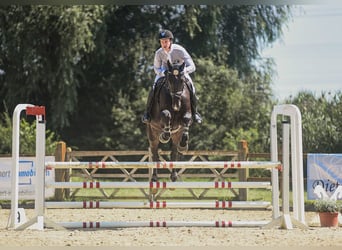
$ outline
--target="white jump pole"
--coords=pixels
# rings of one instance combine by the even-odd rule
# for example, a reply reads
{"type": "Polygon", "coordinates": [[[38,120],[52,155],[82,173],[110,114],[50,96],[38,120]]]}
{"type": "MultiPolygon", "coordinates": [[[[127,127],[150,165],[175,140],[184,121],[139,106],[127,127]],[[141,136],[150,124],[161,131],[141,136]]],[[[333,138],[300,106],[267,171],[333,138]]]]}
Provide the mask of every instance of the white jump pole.
{"type": "Polygon", "coordinates": [[[153,209],[174,208],[205,208],[218,209],[241,208],[259,208],[265,209],[270,207],[270,202],[248,201],[198,201],[194,202],[172,201],[155,201],[151,202],[143,201],[125,201],[121,202],[89,201],[79,202],[45,202],[45,207],[48,208],[60,209],[65,208],[69,209],[73,208],[84,209],[110,208],[149,208],[153,209]]]}
{"type": "Polygon", "coordinates": [[[221,220],[223,221],[132,221],[124,222],[126,221],[104,222],[65,222],[57,223],[61,226],[65,228],[119,228],[142,227],[261,227],[267,224],[269,221],[227,221],[221,220]]]}
{"type": "MultiPolygon", "coordinates": [[[[274,213],[274,220],[269,226],[276,224],[280,224],[284,228],[291,229],[293,223],[302,228],[307,228],[305,221],[304,194],[303,158],[302,141],[302,134],[301,113],[296,105],[284,104],[275,106],[273,109],[271,117],[271,124],[270,128],[271,132],[271,161],[278,161],[278,151],[277,128],[277,115],[289,116],[291,125],[290,127],[291,155],[292,184],[293,196],[293,219],[289,213],[289,207],[283,207],[283,215],[280,217],[279,206],[279,190],[273,190],[272,195],[273,199],[277,205],[278,209],[274,213]]],[[[283,190],[283,201],[285,201],[284,205],[288,206],[287,200],[289,195],[289,188],[283,190]]],[[[289,138],[283,138],[284,141],[283,146],[283,151],[288,155],[286,147],[288,147],[288,142],[289,138]]],[[[278,173],[272,169],[272,182],[278,180],[278,173]]],[[[288,137],[289,134],[286,130],[282,135],[288,137]]],[[[284,187],[288,187],[288,183],[283,183],[284,187]]],[[[284,126],[283,129],[288,130],[288,126],[284,126]]],[[[282,182],[288,181],[286,178],[282,182]]],[[[287,167],[287,161],[284,167],[287,167]]]]}
{"type": "Polygon", "coordinates": [[[243,188],[271,188],[270,182],[222,182],[59,182],[47,183],[45,187],[52,188],[82,188],[86,189],[103,188],[130,188],[135,189],[142,188],[147,189],[151,188],[156,189],[186,189],[190,188],[195,189],[220,189],[243,188]]]}
{"type": "Polygon", "coordinates": [[[150,168],[164,169],[183,168],[190,168],[194,169],[203,168],[231,168],[235,169],[246,168],[268,168],[268,169],[281,167],[281,163],[277,161],[273,162],[265,161],[254,162],[244,161],[239,162],[235,161],[212,161],[208,162],[198,161],[199,162],[194,161],[190,162],[186,161],[179,161],[177,162],[46,162],[46,167],[51,168],[64,168],[75,168],[79,169],[106,168],[116,169],[123,168],[139,168],[143,169],[150,168]]]}

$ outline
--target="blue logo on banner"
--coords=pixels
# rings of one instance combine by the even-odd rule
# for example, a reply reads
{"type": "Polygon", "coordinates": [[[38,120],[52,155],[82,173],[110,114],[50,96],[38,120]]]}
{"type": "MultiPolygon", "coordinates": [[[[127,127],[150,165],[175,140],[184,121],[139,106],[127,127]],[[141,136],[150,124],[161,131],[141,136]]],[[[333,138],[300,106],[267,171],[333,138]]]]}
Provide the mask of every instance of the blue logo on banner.
{"type": "Polygon", "coordinates": [[[307,159],[307,192],[309,200],[313,200],[318,198],[314,193],[314,189],[317,185],[321,185],[330,197],[338,187],[338,186],[342,185],[342,154],[308,154],[307,159]]]}

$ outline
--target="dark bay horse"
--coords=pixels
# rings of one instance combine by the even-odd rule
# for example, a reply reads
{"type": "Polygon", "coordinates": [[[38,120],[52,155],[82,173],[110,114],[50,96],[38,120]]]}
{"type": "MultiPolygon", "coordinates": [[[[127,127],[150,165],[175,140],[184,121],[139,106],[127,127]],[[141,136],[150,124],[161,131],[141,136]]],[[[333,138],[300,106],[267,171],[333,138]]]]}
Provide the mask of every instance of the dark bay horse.
{"type": "MultiPolygon", "coordinates": [[[[165,73],[165,79],[156,86],[154,99],[151,111],[151,122],[147,126],[147,134],[153,162],[157,162],[160,161],[158,150],[159,143],[168,143],[171,139],[171,161],[177,161],[179,158],[179,154],[187,150],[188,150],[189,134],[189,128],[192,123],[192,117],[190,97],[190,92],[191,84],[184,75],[184,71],[185,63],[178,65],[172,65],[168,61],[168,69],[165,73]]],[[[177,176],[177,172],[172,168],[171,176],[171,180],[176,182],[177,176]]],[[[157,181],[157,169],[153,168],[152,181],[157,181]]]]}

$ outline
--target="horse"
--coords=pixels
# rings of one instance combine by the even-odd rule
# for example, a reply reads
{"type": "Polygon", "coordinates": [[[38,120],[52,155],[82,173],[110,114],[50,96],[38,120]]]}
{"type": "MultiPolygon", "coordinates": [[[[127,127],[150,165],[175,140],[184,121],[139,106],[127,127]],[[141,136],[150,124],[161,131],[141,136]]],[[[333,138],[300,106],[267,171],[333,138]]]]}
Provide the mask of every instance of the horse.
{"type": "MultiPolygon", "coordinates": [[[[160,80],[155,88],[151,111],[151,121],[147,125],[147,134],[153,162],[160,162],[160,157],[158,151],[159,142],[165,144],[171,141],[171,161],[178,161],[181,153],[188,150],[189,140],[189,128],[192,123],[191,100],[190,102],[191,88],[191,84],[184,74],[185,63],[181,64],[171,64],[168,60],[168,68],[165,72],[165,78],[160,80]]],[[[155,167],[153,170],[151,181],[155,182],[158,181],[157,170],[155,167]]],[[[170,177],[172,181],[177,181],[177,173],[175,169],[172,169],[170,177]]]]}

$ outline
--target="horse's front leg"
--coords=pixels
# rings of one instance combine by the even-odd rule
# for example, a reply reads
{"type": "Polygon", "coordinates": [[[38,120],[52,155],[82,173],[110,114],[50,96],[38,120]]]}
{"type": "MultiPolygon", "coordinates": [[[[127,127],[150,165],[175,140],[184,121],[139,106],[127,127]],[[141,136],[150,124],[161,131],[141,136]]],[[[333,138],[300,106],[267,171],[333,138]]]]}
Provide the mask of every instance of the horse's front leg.
{"type": "Polygon", "coordinates": [[[163,130],[159,137],[159,141],[162,143],[168,143],[171,137],[171,115],[170,111],[165,109],[161,113],[161,126],[163,130]]]}
{"type": "MultiPolygon", "coordinates": [[[[178,151],[177,146],[173,141],[171,151],[171,161],[173,161],[174,162],[179,160],[179,153],[178,151]]],[[[170,176],[171,181],[174,182],[177,180],[178,175],[176,169],[173,168],[170,176]]]]}
{"type": "MultiPolygon", "coordinates": [[[[152,157],[152,161],[154,162],[158,162],[159,160],[159,154],[158,149],[159,141],[158,134],[160,133],[153,132],[151,126],[148,126],[147,131],[149,143],[150,152],[152,157]]],[[[151,181],[153,182],[157,182],[158,180],[157,173],[157,169],[153,167],[151,181]]]]}
{"type": "Polygon", "coordinates": [[[191,113],[188,112],[184,115],[183,120],[184,126],[180,141],[177,148],[180,153],[181,153],[188,150],[189,138],[189,128],[191,124],[192,120],[191,117],[191,113]]]}
{"type": "MultiPolygon", "coordinates": [[[[159,142],[158,137],[154,139],[156,140],[150,141],[150,149],[152,156],[152,160],[153,162],[157,162],[160,161],[159,156],[158,148],[159,142]]],[[[153,168],[152,173],[151,180],[149,181],[154,182],[158,182],[158,175],[157,168],[153,168]]],[[[150,191],[151,196],[150,199],[153,200],[154,200],[153,196],[158,192],[158,189],[156,189],[152,188],[150,191]]]]}
{"type": "MultiPolygon", "coordinates": [[[[159,142],[157,138],[151,143],[150,144],[150,148],[152,156],[152,161],[155,162],[159,162],[160,160],[158,149],[159,142]]],[[[158,172],[157,168],[153,168],[152,172],[152,176],[151,181],[153,182],[157,182],[158,180],[158,172]]]]}

